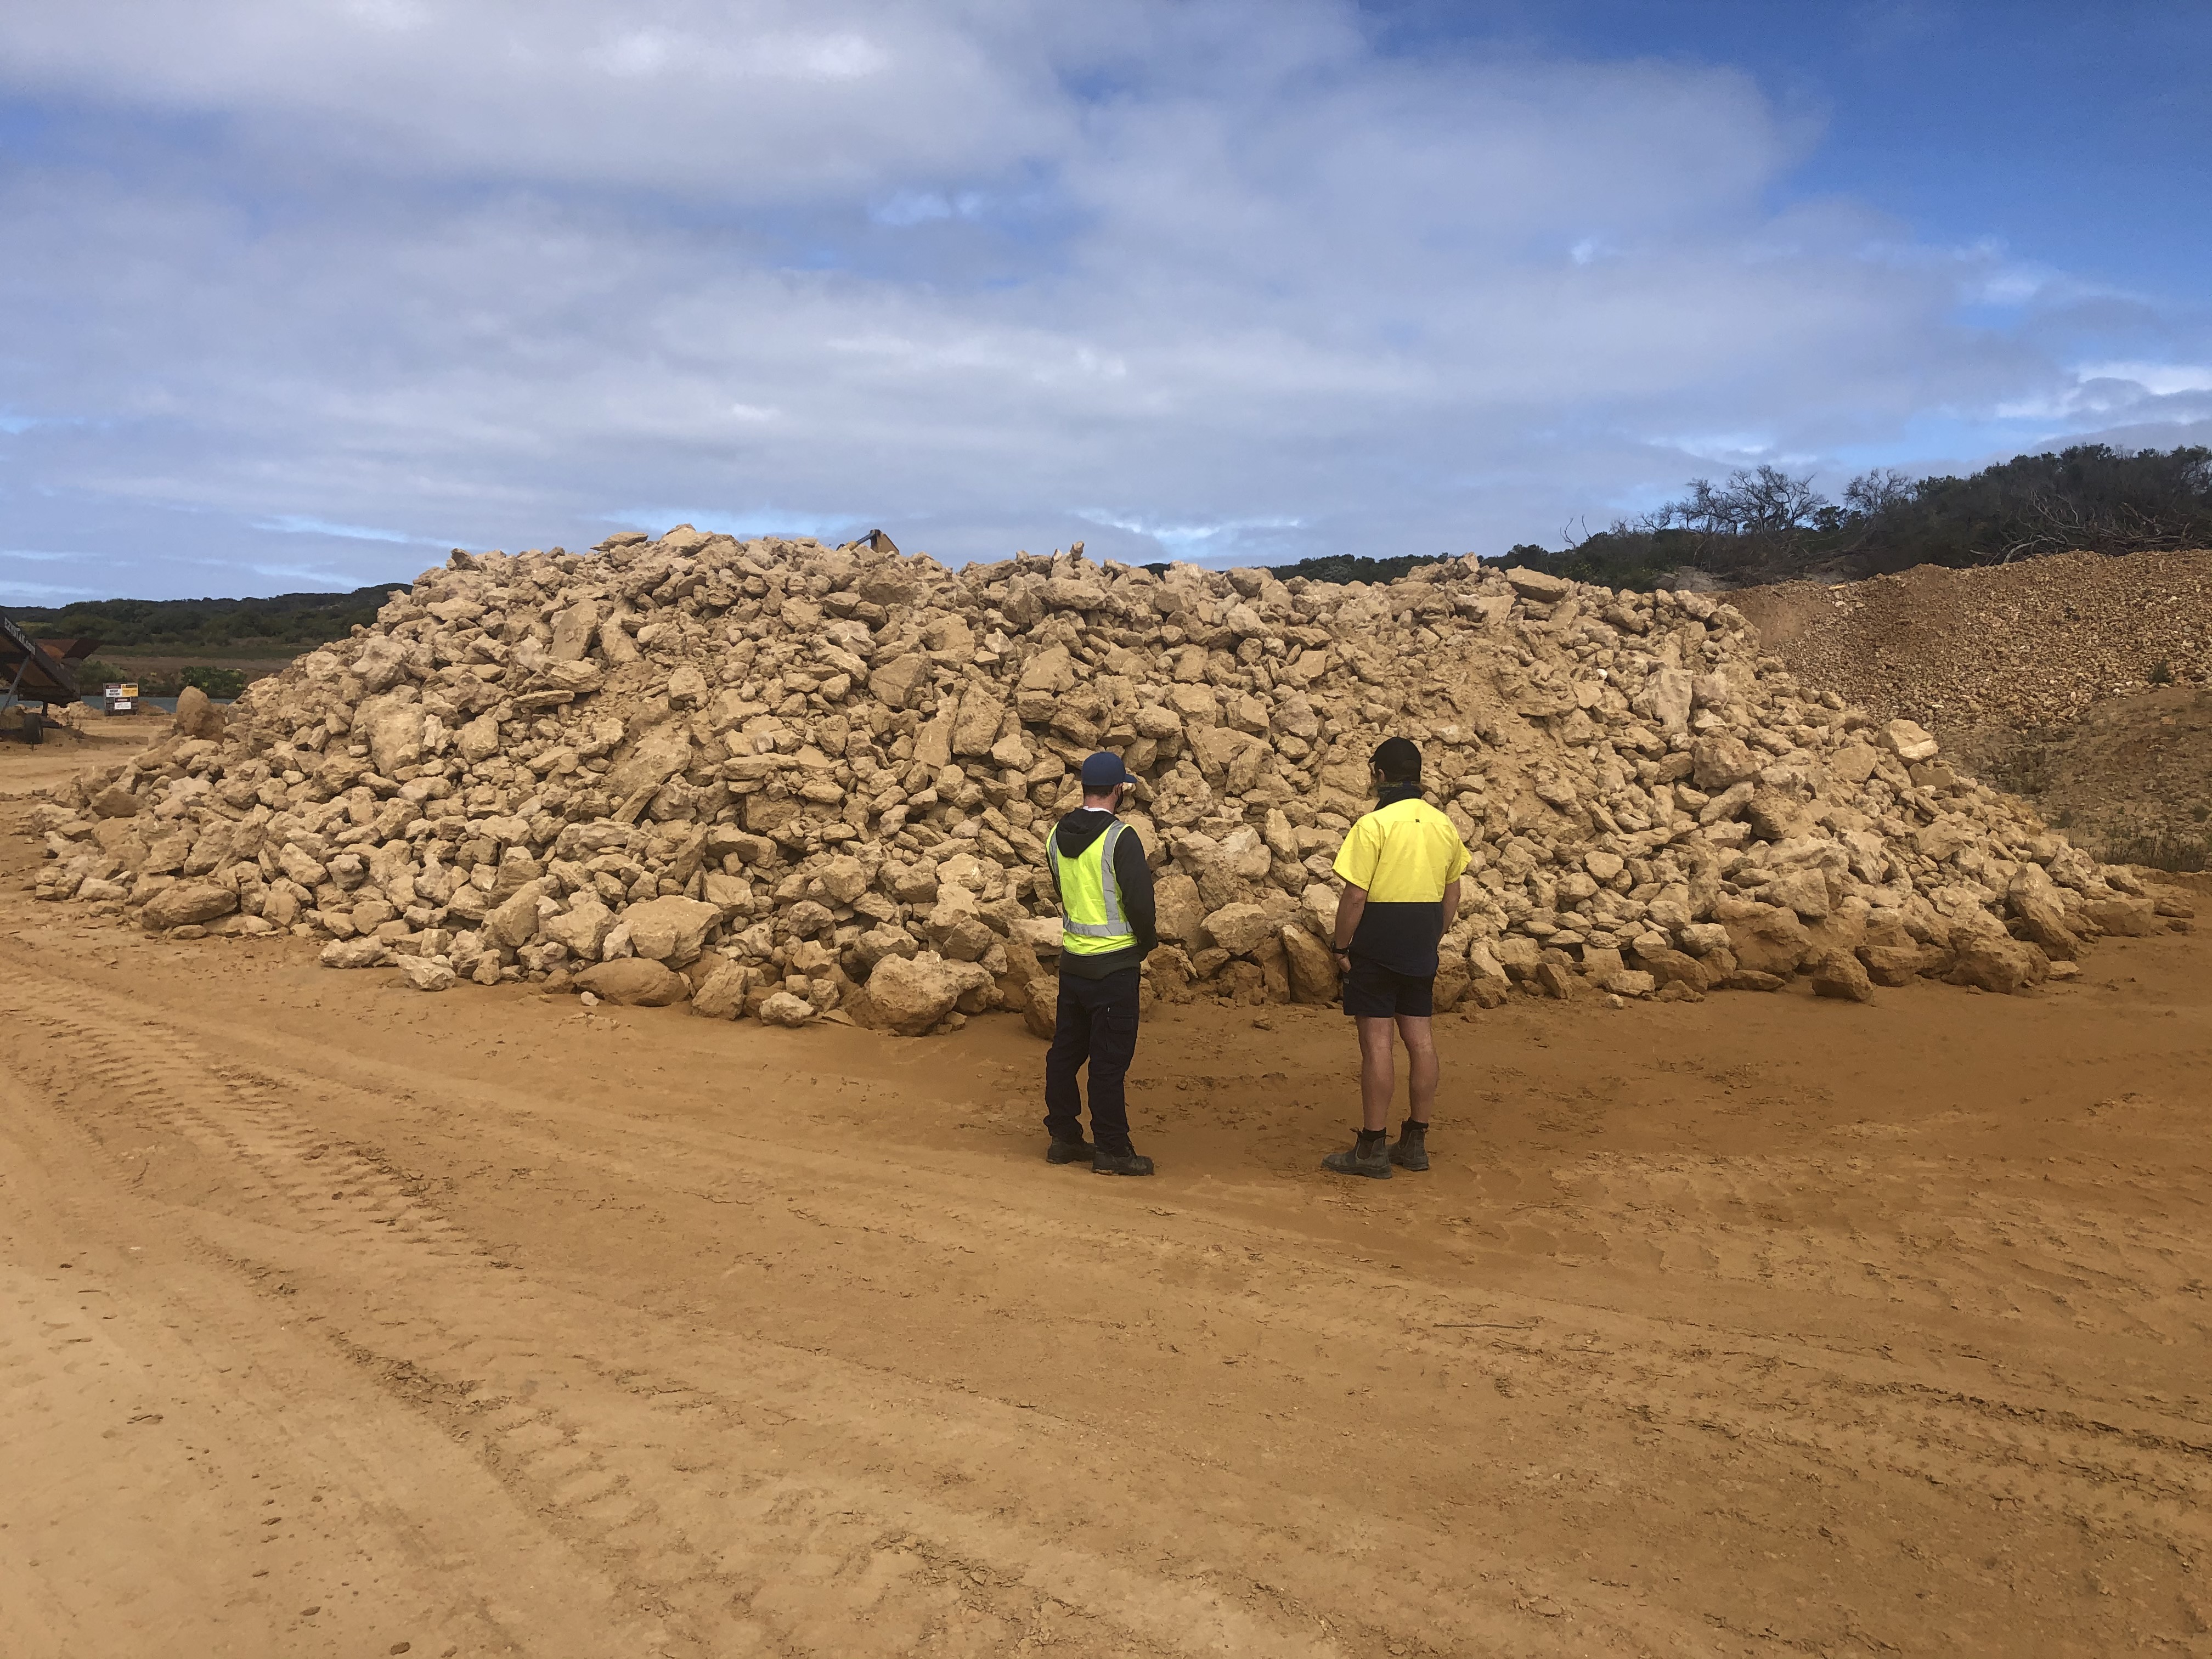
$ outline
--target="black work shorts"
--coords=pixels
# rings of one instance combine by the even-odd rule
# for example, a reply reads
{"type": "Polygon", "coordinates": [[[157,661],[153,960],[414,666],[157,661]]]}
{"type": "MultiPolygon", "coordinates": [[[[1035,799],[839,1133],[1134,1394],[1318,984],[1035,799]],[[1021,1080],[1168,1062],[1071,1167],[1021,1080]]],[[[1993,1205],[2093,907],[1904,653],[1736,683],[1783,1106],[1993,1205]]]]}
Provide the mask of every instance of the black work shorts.
{"type": "Polygon", "coordinates": [[[1368,958],[1354,955],[1342,988],[1344,1010],[1347,1015],[1358,1018],[1431,1017],[1433,1013],[1434,975],[1415,976],[1399,974],[1368,958]]]}

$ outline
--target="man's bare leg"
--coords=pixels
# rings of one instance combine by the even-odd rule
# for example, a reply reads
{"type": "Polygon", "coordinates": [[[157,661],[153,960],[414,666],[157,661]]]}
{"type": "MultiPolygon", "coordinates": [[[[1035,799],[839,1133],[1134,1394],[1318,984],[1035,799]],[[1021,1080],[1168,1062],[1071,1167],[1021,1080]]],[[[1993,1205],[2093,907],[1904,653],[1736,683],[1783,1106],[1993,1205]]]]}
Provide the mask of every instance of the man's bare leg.
{"type": "MultiPolygon", "coordinates": [[[[1387,1129],[1389,1112],[1395,1091],[1394,1021],[1389,1018],[1360,1017],[1356,1021],[1361,1052],[1363,1127],[1370,1133],[1387,1129]]],[[[1431,1098],[1433,1095],[1433,1057],[1431,1054],[1431,1098]]]]}
{"type": "MultiPolygon", "coordinates": [[[[1404,1040],[1409,1056],[1409,1115],[1413,1122],[1427,1124],[1430,1121],[1439,1079],[1440,1066],[1433,1040],[1431,1018],[1400,1015],[1395,1020],[1397,1032],[1404,1040]]],[[[1387,1114],[1389,1095],[1386,1090],[1383,1109],[1387,1114]]],[[[1370,1127],[1383,1127],[1370,1117],[1370,1127]]]]}

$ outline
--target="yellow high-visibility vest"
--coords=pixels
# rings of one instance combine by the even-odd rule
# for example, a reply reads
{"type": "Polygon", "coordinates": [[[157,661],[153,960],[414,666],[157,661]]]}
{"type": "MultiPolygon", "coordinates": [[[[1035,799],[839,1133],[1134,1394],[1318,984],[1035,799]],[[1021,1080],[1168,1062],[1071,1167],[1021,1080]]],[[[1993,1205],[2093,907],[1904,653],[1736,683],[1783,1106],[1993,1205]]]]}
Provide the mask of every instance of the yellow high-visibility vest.
{"type": "Polygon", "coordinates": [[[1114,848],[1128,828],[1116,819],[1080,854],[1070,860],[1060,854],[1055,832],[1048,843],[1048,860],[1061,896],[1063,951],[1078,955],[1102,955],[1133,947],[1138,942],[1122,910],[1114,866],[1114,848]]]}

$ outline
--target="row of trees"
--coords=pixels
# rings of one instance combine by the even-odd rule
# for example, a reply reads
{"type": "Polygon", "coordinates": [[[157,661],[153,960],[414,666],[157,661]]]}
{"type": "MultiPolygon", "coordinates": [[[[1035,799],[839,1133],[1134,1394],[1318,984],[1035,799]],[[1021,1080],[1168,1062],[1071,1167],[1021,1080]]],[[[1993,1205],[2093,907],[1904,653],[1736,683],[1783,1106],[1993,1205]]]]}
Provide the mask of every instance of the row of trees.
{"type": "Polygon", "coordinates": [[[285,658],[348,635],[353,626],[369,624],[395,584],[386,583],[341,593],[295,593],[266,598],[152,600],[123,599],[81,602],[58,608],[9,607],[9,613],[26,631],[42,638],[95,638],[108,648],[173,654],[199,652],[241,657],[285,658]]]}
{"type": "Polygon", "coordinates": [[[1769,465],[1733,473],[1723,484],[1693,478],[1683,496],[1636,520],[1625,520],[1554,551],[1531,544],[1513,547],[1501,562],[1617,586],[1650,588],[1685,568],[1732,582],[1782,580],[1820,565],[1861,555],[1895,568],[1917,563],[1970,567],[2077,549],[2111,553],[2212,546],[2212,449],[2193,447],[2124,453],[2100,444],[2014,459],[1969,476],[1911,478],[1887,468],[1851,479],[1838,502],[1814,489],[1810,475],[1794,476],[1769,465]]]}

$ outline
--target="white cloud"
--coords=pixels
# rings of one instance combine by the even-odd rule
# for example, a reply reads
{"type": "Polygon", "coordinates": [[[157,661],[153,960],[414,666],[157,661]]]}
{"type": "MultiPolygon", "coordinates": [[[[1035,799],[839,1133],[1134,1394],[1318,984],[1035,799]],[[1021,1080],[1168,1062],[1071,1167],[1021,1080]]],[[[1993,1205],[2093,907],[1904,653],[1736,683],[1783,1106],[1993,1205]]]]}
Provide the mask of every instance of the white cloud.
{"type": "Polygon", "coordinates": [[[2113,362],[2084,365],[2077,371],[2084,382],[2104,380],[2130,382],[2154,396],[2164,397],[2187,392],[2212,391],[2212,364],[2190,364],[2113,362]]]}
{"type": "MultiPolygon", "coordinates": [[[[2014,270],[2000,246],[1926,247],[1850,201],[1771,205],[1810,139],[1729,70],[1379,52],[1352,6],[1323,0],[1098,0],[1091,7],[644,0],[622,15],[555,0],[276,9],[239,0],[88,0],[0,10],[0,83],[49,112],[42,155],[0,177],[0,214],[21,243],[72,256],[0,265],[0,356],[37,427],[0,425],[0,507],[16,540],[114,549],[119,584],[155,592],[157,555],[295,568],[300,548],[361,580],[402,575],[416,544],[588,545],[611,521],[661,528],[623,503],[690,502],[667,522],[843,536],[881,524],[905,545],[959,559],[1088,539],[1118,557],[1493,550],[1643,500],[1734,458],[1871,453],[1920,422],[2087,423],[2112,416],[2033,334],[1966,326],[1957,308],[2087,304],[2059,276],[2014,270]]],[[[2156,362],[2187,365],[2212,348],[2175,338],[2156,362]]],[[[2126,377],[2129,398],[2179,382],[2126,377]]]]}

